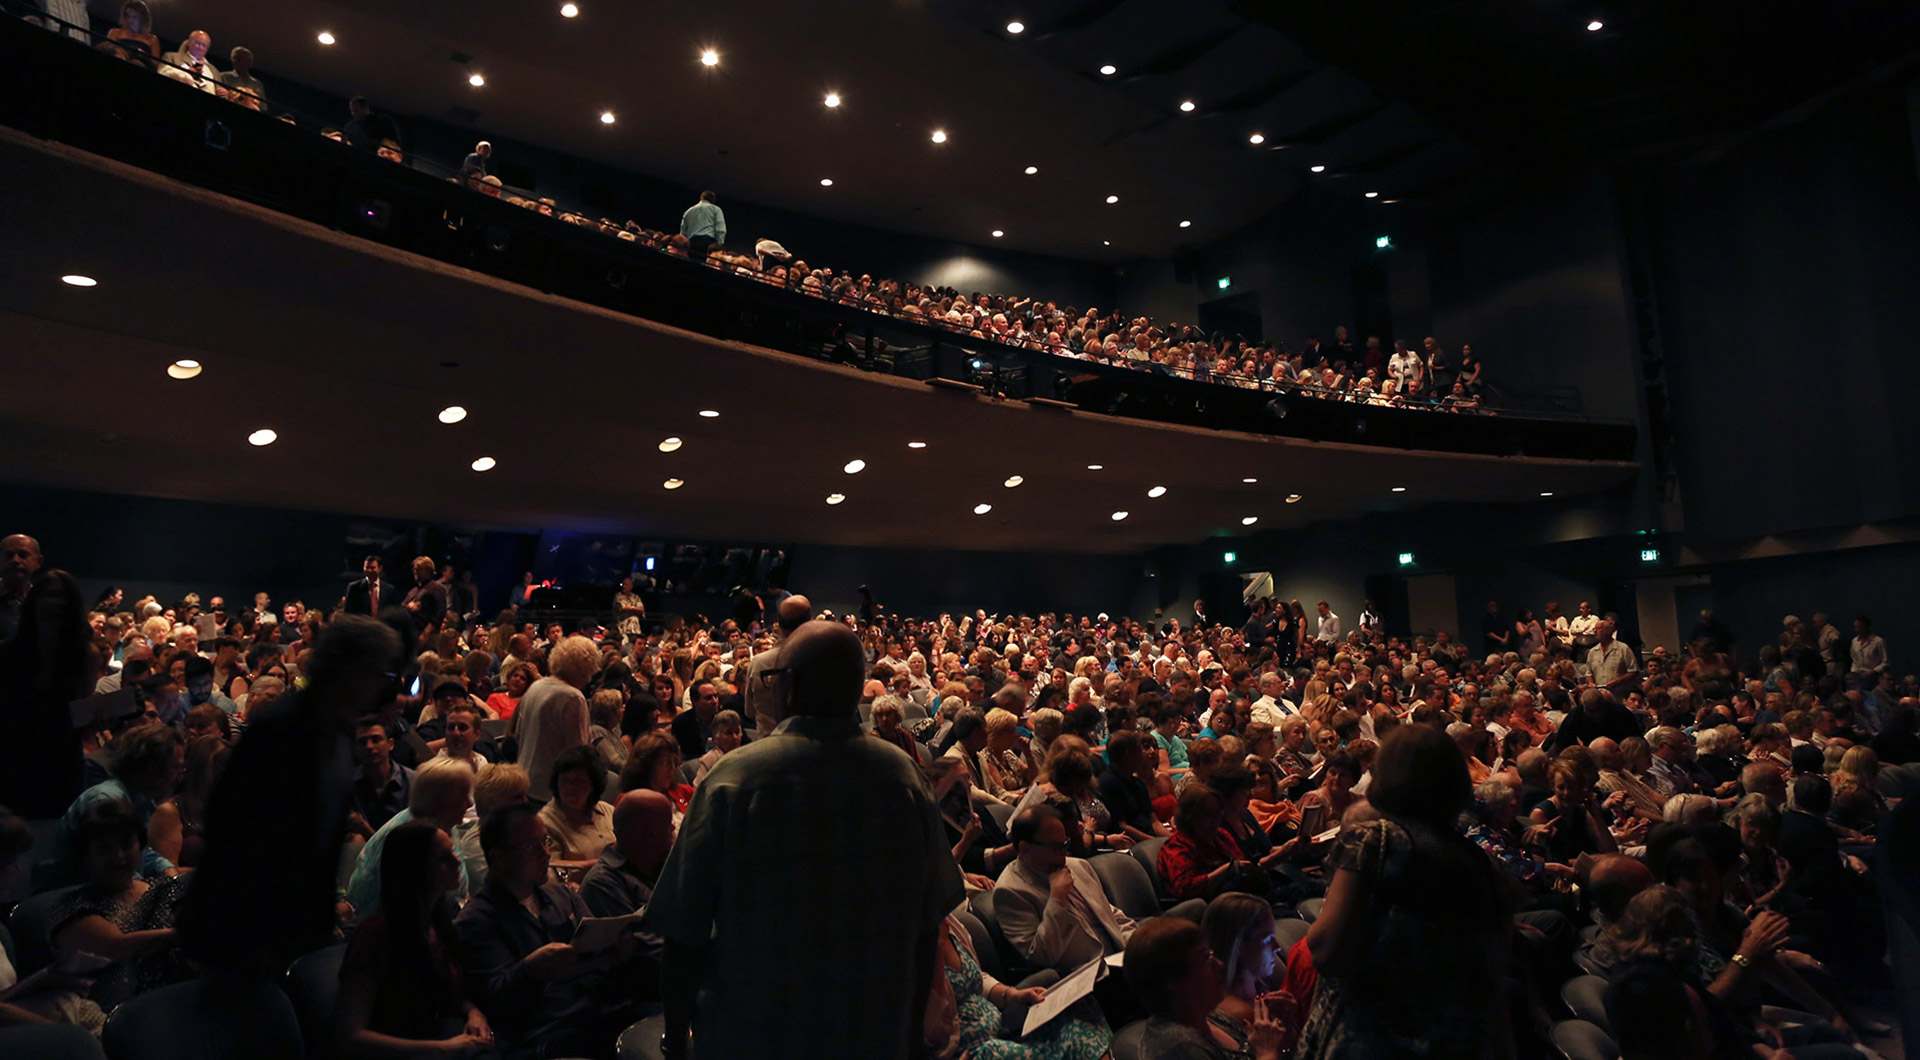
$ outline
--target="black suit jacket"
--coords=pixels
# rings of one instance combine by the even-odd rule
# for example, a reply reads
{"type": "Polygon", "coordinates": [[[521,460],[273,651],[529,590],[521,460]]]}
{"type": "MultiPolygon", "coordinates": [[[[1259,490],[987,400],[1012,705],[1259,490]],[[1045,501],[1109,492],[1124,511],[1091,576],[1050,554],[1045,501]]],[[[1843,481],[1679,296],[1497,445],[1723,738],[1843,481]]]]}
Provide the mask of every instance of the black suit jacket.
{"type": "MultiPolygon", "coordinates": [[[[364,577],[349,586],[345,599],[344,609],[348,613],[375,617],[371,604],[370,579],[364,577]]],[[[402,601],[402,596],[395,587],[384,579],[379,580],[379,596],[382,606],[398,606],[402,601]]]]}

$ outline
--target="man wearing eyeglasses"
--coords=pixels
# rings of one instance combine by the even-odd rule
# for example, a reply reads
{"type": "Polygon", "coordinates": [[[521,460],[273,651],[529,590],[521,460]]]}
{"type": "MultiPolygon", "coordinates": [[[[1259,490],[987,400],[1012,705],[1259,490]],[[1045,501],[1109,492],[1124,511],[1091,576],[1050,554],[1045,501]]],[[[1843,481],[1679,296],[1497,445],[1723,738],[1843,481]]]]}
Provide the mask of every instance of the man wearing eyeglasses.
{"type": "Polygon", "coordinates": [[[903,751],[863,733],[856,710],[866,666],[859,636],[839,622],[797,622],[772,663],[771,707],[782,719],[771,735],[724,755],[699,786],[649,904],[646,927],[666,939],[666,1057],[684,1057],[690,1026],[701,1056],[811,1058],[907,1056],[913,1054],[937,962],[936,933],[946,916],[966,895],[928,785],[903,751]]]}

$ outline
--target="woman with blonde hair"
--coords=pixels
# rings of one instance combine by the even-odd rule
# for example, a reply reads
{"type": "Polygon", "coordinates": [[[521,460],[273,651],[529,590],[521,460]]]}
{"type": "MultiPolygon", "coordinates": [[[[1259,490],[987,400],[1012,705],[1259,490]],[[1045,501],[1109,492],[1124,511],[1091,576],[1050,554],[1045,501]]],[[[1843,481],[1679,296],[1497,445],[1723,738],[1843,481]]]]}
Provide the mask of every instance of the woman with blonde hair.
{"type": "Polygon", "coordinates": [[[1006,802],[1015,802],[1023,795],[1028,784],[1028,764],[1018,745],[1017,717],[1007,710],[995,706],[985,715],[987,746],[978,752],[979,771],[985,782],[988,793],[1006,802]]]}
{"type": "Polygon", "coordinates": [[[1879,764],[1876,753],[1868,746],[1855,746],[1845,751],[1838,768],[1831,776],[1832,798],[1829,819],[1835,823],[1865,835],[1873,835],[1880,819],[1887,809],[1885,799],[1876,788],[1879,764]]]}

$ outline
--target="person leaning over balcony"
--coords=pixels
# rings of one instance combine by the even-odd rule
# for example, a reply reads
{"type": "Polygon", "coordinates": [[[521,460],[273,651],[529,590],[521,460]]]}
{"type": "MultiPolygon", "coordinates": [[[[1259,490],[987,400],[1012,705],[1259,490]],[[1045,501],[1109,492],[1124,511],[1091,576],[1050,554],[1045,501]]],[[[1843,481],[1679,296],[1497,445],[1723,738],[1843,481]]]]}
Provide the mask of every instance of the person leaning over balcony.
{"type": "Polygon", "coordinates": [[[709,190],[700,192],[699,201],[684,212],[679,232],[688,241],[688,257],[703,262],[713,246],[724,245],[726,237],[726,223],[724,213],[717,204],[715,193],[709,190]]]}

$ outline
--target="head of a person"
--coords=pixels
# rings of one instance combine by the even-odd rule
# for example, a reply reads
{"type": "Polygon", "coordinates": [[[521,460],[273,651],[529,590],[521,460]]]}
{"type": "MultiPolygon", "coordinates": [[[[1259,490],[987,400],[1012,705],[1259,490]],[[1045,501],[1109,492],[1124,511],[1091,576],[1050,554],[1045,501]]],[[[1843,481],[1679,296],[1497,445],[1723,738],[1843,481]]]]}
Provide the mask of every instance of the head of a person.
{"type": "Polygon", "coordinates": [[[864,650],[856,633],[849,626],[833,621],[804,621],[789,634],[779,650],[777,671],[786,699],[786,713],[792,715],[845,718],[853,716],[865,678],[864,650]]]}
{"type": "Polygon", "coordinates": [[[1249,1000],[1271,980],[1280,959],[1280,948],[1275,938],[1272,908],[1265,900],[1244,893],[1228,893],[1215,898],[1207,907],[1201,926],[1213,958],[1223,966],[1223,979],[1227,993],[1249,1000]]]}
{"type": "Polygon", "coordinates": [[[1610,922],[1618,919],[1631,899],[1657,882],[1651,871],[1642,860],[1622,854],[1602,854],[1595,857],[1588,871],[1586,886],[1597,912],[1610,922]]]}
{"type": "Polygon", "coordinates": [[[699,201],[705,203],[716,203],[716,196],[714,192],[710,190],[702,190],[699,195],[699,201]]]}
{"type": "Polygon", "coordinates": [[[1127,981],[1150,1014],[1183,1023],[1195,1023],[1217,1007],[1224,995],[1223,967],[1208,945],[1208,938],[1201,925],[1177,917],[1156,917],[1139,924],[1125,946],[1124,967],[1127,981]]]}
{"type": "Polygon", "coordinates": [[[590,812],[605,788],[606,774],[590,745],[579,745],[562,752],[554,761],[549,776],[549,789],[555,793],[555,799],[564,810],[574,815],[583,815],[590,812]]]}
{"type": "Polygon", "coordinates": [[[121,5],[119,26],[129,32],[142,34],[150,32],[152,24],[151,12],[145,0],[129,0],[121,5]]]}
{"type": "Polygon", "coordinates": [[[84,810],[72,833],[72,847],[78,857],[88,887],[98,894],[118,894],[130,886],[138,870],[147,840],[147,830],[131,803],[118,799],[105,799],[92,804],[84,810]]]}
{"type": "Polygon", "coordinates": [[[488,868],[488,883],[521,898],[528,896],[546,880],[550,864],[546,827],[531,804],[520,800],[497,808],[483,817],[480,834],[481,844],[488,868]]]}
{"type": "Polygon", "coordinates": [[[1769,849],[1778,837],[1781,821],[1777,808],[1770,804],[1764,795],[1754,792],[1742,796],[1728,815],[1728,823],[1736,829],[1745,848],[1752,851],[1769,849]]]}
{"type": "Polygon", "coordinates": [[[189,34],[184,45],[184,50],[196,60],[205,60],[211,45],[211,37],[205,30],[195,30],[189,34]]]}
{"type": "Polygon", "coordinates": [[[1008,824],[1008,838],[1015,848],[1016,859],[1031,873],[1043,880],[1066,865],[1070,843],[1067,826],[1060,813],[1051,806],[1042,803],[1030,806],[1016,813],[1008,824]]]}
{"type": "Polygon", "coordinates": [[[623,792],[644,789],[667,793],[676,782],[677,774],[682,763],[682,753],[678,741],[669,733],[659,729],[643,734],[635,740],[627,762],[621,772],[621,787],[623,792]]]}
{"type": "Polygon", "coordinates": [[[1360,773],[1358,764],[1351,755],[1335,750],[1325,759],[1321,788],[1335,798],[1342,798],[1349,794],[1354,784],[1358,781],[1360,773]]]}
{"type": "Polygon", "coordinates": [[[422,763],[415,771],[409,790],[409,809],[416,820],[430,821],[438,827],[450,831],[461,822],[473,802],[472,794],[475,783],[475,773],[471,764],[460,760],[435,758],[422,763]]]}
{"type": "Polygon", "coordinates": [[[1182,790],[1177,801],[1174,818],[1176,829],[1197,840],[1211,840],[1221,830],[1225,811],[1225,802],[1219,792],[1202,783],[1189,782],[1182,790]]]}
{"type": "Polygon", "coordinates": [[[471,754],[479,735],[477,712],[470,700],[463,700],[444,709],[441,716],[444,724],[444,748],[449,755],[463,757],[471,754]]]}
{"type": "Polygon", "coordinates": [[[712,746],[723,754],[730,753],[741,745],[744,739],[744,724],[741,715],[736,711],[724,708],[714,715],[711,736],[712,746]]]}
{"type": "Polygon", "coordinates": [[[1632,896],[1604,938],[1617,961],[1624,964],[1642,962],[1684,972],[1690,969],[1699,948],[1698,930],[1686,895],[1673,886],[1653,885],[1632,896]]]}
{"type": "Polygon", "coordinates": [[[656,791],[641,789],[624,793],[615,804],[612,819],[615,843],[622,855],[634,863],[642,873],[650,876],[658,872],[673,844],[675,833],[672,817],[674,806],[670,799],[656,791]]]}
{"type": "Polygon", "coordinates": [[[1464,757],[1457,742],[1431,726],[1412,725],[1396,728],[1383,740],[1373,765],[1368,800],[1385,815],[1447,827],[1468,805],[1472,789],[1464,757]]]}
{"type": "Polygon", "coordinates": [[[371,113],[369,104],[365,97],[356,95],[349,100],[349,110],[352,117],[356,119],[365,118],[371,113]]]}
{"type": "Polygon", "coordinates": [[[388,625],[367,616],[343,614],[328,623],[313,646],[306,654],[301,668],[308,681],[308,691],[326,712],[344,720],[372,712],[392,701],[397,691],[397,673],[402,669],[400,636],[388,625]]]}
{"type": "Polygon", "coordinates": [[[239,46],[231,50],[229,58],[236,72],[244,76],[252,69],[255,60],[253,54],[247,47],[239,46]]]}
{"type": "Polygon", "coordinates": [[[694,711],[703,724],[710,722],[720,709],[721,698],[717,682],[710,680],[703,680],[695,683],[692,692],[691,700],[694,711]]]}
{"type": "Polygon", "coordinates": [[[184,739],[181,733],[168,725],[146,724],[127,729],[114,742],[112,770],[115,777],[132,790],[156,801],[169,797],[184,775],[184,739]]]}
{"type": "Polygon", "coordinates": [[[580,690],[585,690],[598,672],[601,660],[601,653],[598,645],[588,637],[576,635],[562,638],[548,651],[548,671],[555,677],[580,690]]]}
{"type": "Polygon", "coordinates": [[[380,857],[380,882],[382,909],[391,923],[422,931],[440,898],[457,890],[462,880],[461,863],[448,832],[434,821],[415,819],[393,829],[386,838],[380,857]]]}

